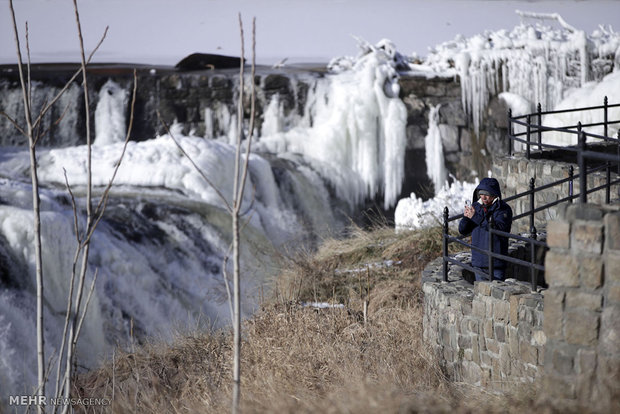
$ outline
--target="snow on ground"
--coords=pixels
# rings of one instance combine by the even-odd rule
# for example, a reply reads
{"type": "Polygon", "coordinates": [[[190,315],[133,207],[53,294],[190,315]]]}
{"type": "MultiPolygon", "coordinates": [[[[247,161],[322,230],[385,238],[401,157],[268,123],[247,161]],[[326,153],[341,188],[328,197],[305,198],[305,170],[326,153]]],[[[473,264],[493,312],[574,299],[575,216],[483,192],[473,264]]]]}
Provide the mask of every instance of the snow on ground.
{"type": "Polygon", "coordinates": [[[417,229],[443,224],[444,207],[448,207],[450,216],[461,214],[467,201],[471,202],[472,196],[478,182],[470,183],[454,181],[451,185],[443,187],[435,197],[424,201],[412,193],[410,197],[399,200],[395,212],[396,230],[417,229]]]}
{"type": "MultiPolygon", "coordinates": [[[[587,107],[602,106],[607,96],[609,105],[620,104],[620,68],[606,76],[599,82],[589,82],[581,88],[572,90],[554,109],[558,110],[572,109],[576,107],[587,107]]],[[[579,122],[585,124],[604,122],[604,112],[601,108],[596,110],[550,114],[543,117],[543,125],[557,128],[569,125],[575,125],[579,122]]],[[[575,145],[577,141],[577,134],[550,131],[544,133],[542,142],[555,145],[575,145]]],[[[608,120],[620,120],[620,105],[608,109],[608,120]]],[[[620,125],[617,123],[609,126],[607,137],[617,137],[620,125]]],[[[598,135],[604,135],[603,126],[583,128],[584,131],[598,135]]],[[[588,138],[588,142],[596,142],[597,138],[588,138]]]]}

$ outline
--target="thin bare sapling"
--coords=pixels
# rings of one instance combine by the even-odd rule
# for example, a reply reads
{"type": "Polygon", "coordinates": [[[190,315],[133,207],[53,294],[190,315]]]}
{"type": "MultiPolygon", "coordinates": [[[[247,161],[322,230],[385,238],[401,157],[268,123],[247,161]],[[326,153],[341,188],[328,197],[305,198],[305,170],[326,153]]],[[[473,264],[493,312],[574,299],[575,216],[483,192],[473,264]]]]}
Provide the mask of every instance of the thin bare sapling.
{"type": "Polygon", "coordinates": [[[241,43],[241,50],[238,105],[237,112],[237,134],[235,148],[235,158],[232,203],[228,202],[222,191],[213,183],[185,150],[169,129],[158,112],[158,116],[168,134],[182,153],[206,182],[215,192],[222,202],[231,217],[232,227],[232,243],[224,260],[223,275],[227,293],[233,328],[233,383],[232,412],[236,414],[239,410],[240,396],[241,356],[240,270],[240,234],[245,225],[240,219],[250,210],[251,206],[246,211],[242,213],[242,205],[248,173],[251,148],[255,122],[255,101],[256,95],[255,80],[255,42],[256,34],[254,17],[252,25],[251,104],[249,125],[245,148],[245,154],[242,161],[244,127],[245,53],[245,42],[242,18],[239,13],[239,19],[241,43]],[[226,267],[232,250],[233,266],[233,291],[231,295],[226,267]]]}

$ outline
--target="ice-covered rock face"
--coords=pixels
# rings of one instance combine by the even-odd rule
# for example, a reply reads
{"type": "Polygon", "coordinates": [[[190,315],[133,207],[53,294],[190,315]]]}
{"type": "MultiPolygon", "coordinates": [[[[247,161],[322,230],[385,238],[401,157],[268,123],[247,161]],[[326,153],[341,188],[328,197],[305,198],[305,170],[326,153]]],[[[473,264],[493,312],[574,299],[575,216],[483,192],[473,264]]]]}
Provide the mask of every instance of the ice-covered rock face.
{"type": "Polygon", "coordinates": [[[436,46],[427,57],[424,66],[432,68],[436,71],[458,75],[461,80],[463,107],[470,116],[475,132],[479,131],[490,98],[502,92],[509,92],[522,98],[515,111],[525,110],[522,99],[529,103],[529,110],[534,110],[539,102],[544,110],[552,110],[573,89],[581,87],[591,81],[599,81],[616,67],[620,50],[620,35],[609,28],[602,27],[589,35],[570,26],[557,15],[536,15],[520,13],[525,21],[511,30],[488,31],[468,38],[460,36],[451,41],[436,46]]]}
{"type": "Polygon", "coordinates": [[[285,131],[281,126],[281,115],[275,95],[265,114],[263,134],[258,140],[255,148],[259,151],[274,153],[292,153],[302,155],[320,175],[329,182],[340,196],[349,201],[351,206],[357,205],[368,197],[383,196],[385,209],[394,205],[399,194],[404,177],[404,161],[406,138],[407,111],[399,97],[398,75],[392,47],[386,49],[362,43],[360,56],[356,58],[340,58],[331,65],[332,74],[318,80],[314,88],[308,92],[306,107],[301,120],[293,127],[285,131]]]}

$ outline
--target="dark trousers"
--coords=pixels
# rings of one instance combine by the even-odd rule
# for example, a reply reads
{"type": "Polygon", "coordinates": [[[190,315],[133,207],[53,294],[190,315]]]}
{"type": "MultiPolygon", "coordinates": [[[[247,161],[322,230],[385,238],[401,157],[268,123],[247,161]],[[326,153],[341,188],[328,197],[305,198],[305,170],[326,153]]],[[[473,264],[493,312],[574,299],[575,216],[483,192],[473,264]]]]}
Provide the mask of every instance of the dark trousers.
{"type": "MultiPolygon", "coordinates": [[[[480,271],[476,271],[475,274],[475,280],[480,281],[487,281],[489,280],[488,276],[489,270],[488,268],[482,268],[476,267],[476,269],[480,269],[480,271]]],[[[493,280],[498,280],[503,281],[505,276],[505,269],[502,268],[500,269],[495,268],[493,272],[493,280]]]]}

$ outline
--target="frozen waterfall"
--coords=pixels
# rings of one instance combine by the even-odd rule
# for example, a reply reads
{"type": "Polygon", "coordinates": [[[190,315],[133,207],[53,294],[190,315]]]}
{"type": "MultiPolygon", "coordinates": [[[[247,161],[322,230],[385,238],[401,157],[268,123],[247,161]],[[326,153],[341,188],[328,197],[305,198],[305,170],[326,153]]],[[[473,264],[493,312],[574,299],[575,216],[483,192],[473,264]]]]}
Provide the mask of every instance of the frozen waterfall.
{"type": "MultiPolygon", "coordinates": [[[[247,223],[242,236],[243,312],[246,317],[254,311],[262,285],[276,271],[270,254],[284,246],[311,245],[320,237],[340,233],[354,210],[368,197],[383,196],[385,208],[395,204],[404,176],[406,109],[398,97],[398,78],[392,58],[380,49],[360,57],[350,69],[315,78],[302,111],[283,112],[281,96],[272,96],[249,163],[250,174],[243,204],[247,223]]],[[[80,366],[91,367],[110,355],[112,348],[151,336],[170,340],[176,330],[225,326],[229,320],[222,266],[231,241],[229,217],[220,198],[183,155],[168,134],[128,143],[126,155],[115,179],[108,208],[92,241],[88,279],[98,272],[94,295],[77,349],[80,366]]],[[[0,282],[0,388],[8,394],[30,394],[36,381],[35,323],[35,290],[28,151],[18,148],[4,151],[0,160],[0,258],[3,264],[0,282]]],[[[52,356],[58,348],[75,241],[71,201],[65,189],[65,174],[82,209],[87,179],[85,145],[38,149],[39,178],[41,183],[45,291],[46,355],[52,356]]],[[[184,134],[180,123],[170,128],[177,141],[222,193],[231,197],[235,147],[230,143],[236,134],[234,116],[224,104],[205,109],[205,135],[184,134]]],[[[127,91],[111,80],[101,87],[95,113],[96,138],[92,156],[92,180],[96,195],[108,183],[123,148],[127,110],[127,91]]]]}
{"type": "Polygon", "coordinates": [[[406,142],[406,130],[407,112],[403,103],[398,97],[398,78],[390,57],[382,50],[361,56],[350,68],[317,80],[317,84],[309,93],[303,118],[295,125],[287,129],[283,127],[277,97],[273,98],[266,111],[264,131],[256,146],[256,150],[280,154],[292,153],[302,155],[336,190],[339,195],[348,200],[352,207],[368,198],[383,194],[384,208],[389,208],[396,203],[404,177],[404,158],[406,142]],[[390,96],[386,95],[385,90],[391,90],[390,96]]]}

